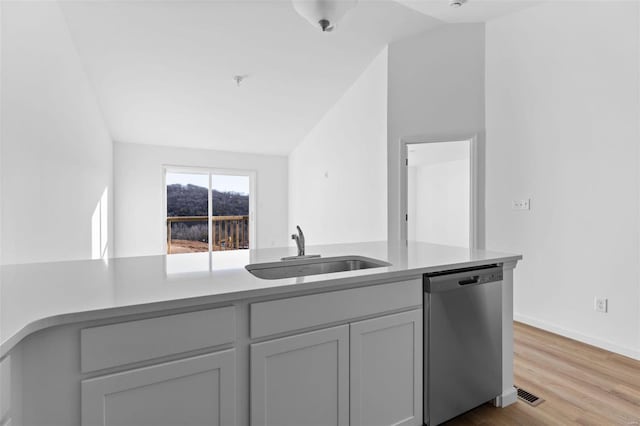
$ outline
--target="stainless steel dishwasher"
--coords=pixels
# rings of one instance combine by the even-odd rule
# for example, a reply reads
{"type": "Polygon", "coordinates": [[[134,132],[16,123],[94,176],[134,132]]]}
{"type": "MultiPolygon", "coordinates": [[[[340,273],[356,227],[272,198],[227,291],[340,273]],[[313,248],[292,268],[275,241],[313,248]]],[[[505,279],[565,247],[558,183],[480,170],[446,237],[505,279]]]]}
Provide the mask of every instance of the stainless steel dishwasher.
{"type": "Polygon", "coordinates": [[[425,274],[424,280],[424,424],[431,426],[437,425],[495,398],[502,393],[502,320],[501,305],[503,272],[500,264],[449,271],[443,273],[425,274]]]}

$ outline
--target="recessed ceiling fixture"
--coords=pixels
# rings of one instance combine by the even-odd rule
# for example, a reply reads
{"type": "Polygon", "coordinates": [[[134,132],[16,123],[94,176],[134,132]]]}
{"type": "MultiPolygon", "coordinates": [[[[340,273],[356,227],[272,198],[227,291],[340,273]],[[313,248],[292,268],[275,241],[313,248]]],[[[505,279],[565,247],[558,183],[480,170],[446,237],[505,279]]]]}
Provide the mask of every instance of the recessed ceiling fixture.
{"type": "Polygon", "coordinates": [[[452,7],[456,8],[460,7],[466,3],[468,1],[466,0],[449,0],[449,5],[452,7]]]}
{"type": "Polygon", "coordinates": [[[358,0],[292,0],[294,8],[297,12],[314,26],[319,28],[324,32],[329,32],[334,30],[337,22],[344,17],[345,14],[356,5],[358,0]]]}

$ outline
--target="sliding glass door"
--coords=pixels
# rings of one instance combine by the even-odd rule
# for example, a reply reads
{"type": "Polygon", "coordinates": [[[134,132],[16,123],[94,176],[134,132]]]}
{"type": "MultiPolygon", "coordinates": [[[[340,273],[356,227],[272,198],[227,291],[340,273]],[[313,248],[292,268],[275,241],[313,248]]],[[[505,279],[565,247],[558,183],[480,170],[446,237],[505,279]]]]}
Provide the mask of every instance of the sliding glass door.
{"type": "Polygon", "coordinates": [[[166,254],[190,253],[231,250],[242,250],[252,248],[253,236],[252,191],[254,174],[250,172],[231,172],[216,170],[165,167],[166,209],[166,254]]]}

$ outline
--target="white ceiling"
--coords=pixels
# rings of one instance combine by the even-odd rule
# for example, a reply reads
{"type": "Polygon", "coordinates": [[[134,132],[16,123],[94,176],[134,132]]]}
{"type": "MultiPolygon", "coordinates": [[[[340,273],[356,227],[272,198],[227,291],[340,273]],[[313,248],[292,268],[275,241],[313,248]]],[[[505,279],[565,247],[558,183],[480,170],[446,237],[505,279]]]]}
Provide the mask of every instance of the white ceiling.
{"type": "Polygon", "coordinates": [[[392,1],[384,0],[362,2],[343,19],[333,33],[323,34],[295,13],[290,1],[93,1],[63,2],[62,7],[81,57],[96,91],[113,139],[122,142],[206,148],[231,151],[276,154],[285,154],[295,147],[389,42],[437,27],[441,22],[392,1]],[[247,79],[237,88],[232,76],[247,73],[247,79]]]}
{"type": "Polygon", "coordinates": [[[545,2],[540,0],[535,1],[531,0],[469,0],[462,7],[456,8],[449,6],[449,0],[396,0],[403,5],[447,23],[470,23],[485,22],[494,18],[518,11],[545,2]]]}

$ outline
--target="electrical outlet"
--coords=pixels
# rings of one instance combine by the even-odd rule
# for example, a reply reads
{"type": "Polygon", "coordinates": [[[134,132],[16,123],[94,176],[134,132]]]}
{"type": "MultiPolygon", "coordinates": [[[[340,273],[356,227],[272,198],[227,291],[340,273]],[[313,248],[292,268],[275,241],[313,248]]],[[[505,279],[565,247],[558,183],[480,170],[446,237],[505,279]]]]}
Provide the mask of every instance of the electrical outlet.
{"type": "Polygon", "coordinates": [[[515,210],[530,210],[530,199],[524,199],[522,200],[513,200],[512,203],[512,209],[515,210]]]}
{"type": "Polygon", "coordinates": [[[607,298],[595,297],[595,301],[594,306],[595,311],[603,313],[607,313],[608,311],[608,300],[607,298]]]}

